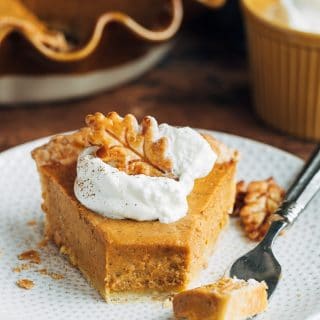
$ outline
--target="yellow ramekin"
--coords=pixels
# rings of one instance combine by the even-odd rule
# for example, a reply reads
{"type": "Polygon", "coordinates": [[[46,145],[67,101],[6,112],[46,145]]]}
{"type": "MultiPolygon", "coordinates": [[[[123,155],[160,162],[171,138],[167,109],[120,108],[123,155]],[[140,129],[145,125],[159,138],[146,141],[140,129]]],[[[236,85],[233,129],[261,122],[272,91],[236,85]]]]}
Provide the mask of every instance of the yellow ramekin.
{"type": "Polygon", "coordinates": [[[290,134],[303,138],[320,140],[320,35],[295,30],[289,27],[285,22],[267,17],[266,13],[271,7],[279,4],[279,0],[241,0],[246,24],[248,45],[255,108],[259,117],[272,126],[290,134]]]}

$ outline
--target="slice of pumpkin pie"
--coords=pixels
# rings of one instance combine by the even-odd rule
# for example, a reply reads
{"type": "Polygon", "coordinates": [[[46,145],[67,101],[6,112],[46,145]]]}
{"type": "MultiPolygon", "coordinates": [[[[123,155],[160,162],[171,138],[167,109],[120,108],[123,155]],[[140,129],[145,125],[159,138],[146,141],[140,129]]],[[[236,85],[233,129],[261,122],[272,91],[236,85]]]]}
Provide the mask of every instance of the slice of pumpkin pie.
{"type": "Polygon", "coordinates": [[[248,281],[224,277],[214,283],[182,292],[176,295],[173,300],[173,306],[176,319],[197,320],[244,320],[263,312],[267,309],[268,304],[267,295],[267,285],[263,282],[259,282],[252,279],[248,281]]]}
{"type": "Polygon", "coordinates": [[[182,290],[205,264],[221,231],[226,224],[235,200],[235,176],[237,161],[237,152],[229,149],[210,136],[202,135],[190,128],[177,128],[164,124],[158,125],[153,117],[145,117],[139,125],[134,116],[128,115],[123,118],[114,112],[104,116],[100,112],[86,117],[87,126],[74,133],[54,137],[46,144],[34,150],[32,155],[36,162],[42,184],[43,209],[46,214],[46,235],[55,242],[62,252],[68,255],[72,264],[79,268],[86,278],[106,300],[112,293],[160,291],[171,292],[182,290]]]}

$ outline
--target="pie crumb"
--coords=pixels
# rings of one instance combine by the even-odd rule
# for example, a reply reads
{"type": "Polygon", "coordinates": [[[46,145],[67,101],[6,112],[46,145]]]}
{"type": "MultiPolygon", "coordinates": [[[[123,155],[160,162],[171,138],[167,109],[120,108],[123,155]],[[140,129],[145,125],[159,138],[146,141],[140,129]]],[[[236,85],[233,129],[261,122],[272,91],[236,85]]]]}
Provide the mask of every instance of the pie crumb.
{"type": "Polygon", "coordinates": [[[49,272],[49,276],[53,279],[56,280],[60,280],[64,278],[64,275],[57,273],[51,272],[50,274],[49,272]]]}
{"type": "Polygon", "coordinates": [[[37,245],[38,248],[42,248],[46,247],[48,243],[48,239],[46,238],[44,238],[44,239],[40,241],[37,245]]]}
{"type": "Polygon", "coordinates": [[[28,260],[33,263],[40,264],[41,262],[40,256],[38,252],[39,251],[33,250],[28,250],[18,255],[18,259],[21,260],[28,260]]]}
{"type": "Polygon", "coordinates": [[[27,263],[23,264],[19,265],[21,266],[17,266],[12,269],[13,272],[20,273],[22,271],[31,269],[30,268],[30,264],[26,264],[27,263]]]}
{"type": "Polygon", "coordinates": [[[17,281],[16,284],[21,288],[28,290],[32,289],[34,286],[35,285],[33,281],[28,279],[21,279],[17,281]]]}
{"type": "Polygon", "coordinates": [[[45,268],[42,269],[40,269],[36,271],[42,275],[45,275],[50,277],[55,280],[60,280],[64,278],[64,275],[58,273],[52,272],[47,272],[49,271],[45,268]]]}
{"type": "Polygon", "coordinates": [[[36,220],[29,220],[27,223],[28,226],[35,226],[37,224],[36,220]]]}
{"type": "Polygon", "coordinates": [[[47,269],[43,268],[43,269],[36,270],[36,272],[40,273],[42,275],[48,275],[48,273],[47,269]]]}

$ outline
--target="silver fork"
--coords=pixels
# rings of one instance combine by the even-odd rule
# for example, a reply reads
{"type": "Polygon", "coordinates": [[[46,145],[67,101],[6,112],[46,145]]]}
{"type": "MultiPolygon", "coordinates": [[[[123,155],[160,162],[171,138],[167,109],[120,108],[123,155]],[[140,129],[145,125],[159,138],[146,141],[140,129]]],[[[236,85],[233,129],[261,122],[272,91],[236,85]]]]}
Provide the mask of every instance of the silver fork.
{"type": "Polygon", "coordinates": [[[281,268],[272,251],[272,246],[274,241],[282,230],[293,224],[301,213],[316,194],[320,188],[320,144],[313,154],[289,189],[283,202],[276,213],[280,216],[279,220],[272,223],[269,230],[264,238],[257,247],[235,261],[230,270],[230,276],[245,280],[252,279],[259,281],[265,281],[268,286],[268,298],[272,295],[279,281],[281,274],[281,268]]]}

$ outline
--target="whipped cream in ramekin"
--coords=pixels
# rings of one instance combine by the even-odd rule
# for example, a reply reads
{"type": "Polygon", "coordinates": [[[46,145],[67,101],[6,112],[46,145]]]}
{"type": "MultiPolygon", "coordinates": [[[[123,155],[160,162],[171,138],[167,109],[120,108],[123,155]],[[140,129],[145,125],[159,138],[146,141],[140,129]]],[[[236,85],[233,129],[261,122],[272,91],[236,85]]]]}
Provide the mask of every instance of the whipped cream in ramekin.
{"type": "Polygon", "coordinates": [[[178,128],[162,123],[159,127],[159,137],[164,136],[168,138],[168,156],[173,162],[173,172],[178,180],[166,177],[152,177],[141,174],[137,175],[129,175],[106,163],[95,155],[97,147],[86,148],[79,156],[77,166],[77,176],[74,187],[74,191],[77,198],[84,206],[106,217],[116,219],[131,219],[139,221],[145,221],[158,220],[163,223],[169,223],[177,221],[186,215],[188,211],[187,197],[193,189],[194,180],[208,175],[213,167],[217,157],[206,140],[196,131],[188,127],[178,128]]]}
{"type": "Polygon", "coordinates": [[[303,31],[314,33],[320,33],[320,0],[281,0],[280,2],[283,10],[285,11],[287,17],[288,23],[291,27],[298,30],[303,31]]]}

